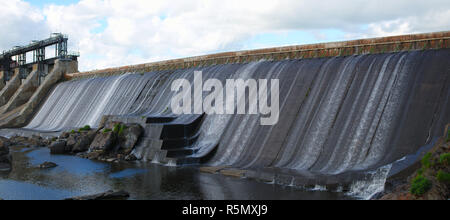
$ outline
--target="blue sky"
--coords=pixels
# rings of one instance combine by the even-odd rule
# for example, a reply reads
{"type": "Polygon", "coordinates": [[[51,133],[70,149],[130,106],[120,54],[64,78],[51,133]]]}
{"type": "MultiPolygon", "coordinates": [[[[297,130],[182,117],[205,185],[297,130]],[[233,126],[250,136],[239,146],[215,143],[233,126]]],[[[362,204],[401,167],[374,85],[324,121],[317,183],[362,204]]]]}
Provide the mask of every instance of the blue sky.
{"type": "Polygon", "coordinates": [[[44,6],[52,4],[63,5],[67,5],[74,4],[80,2],[77,0],[27,0],[25,1],[37,7],[43,8],[44,6]]]}
{"type": "Polygon", "coordinates": [[[413,33],[440,31],[450,30],[450,1],[446,0],[366,0],[323,0],[319,1],[313,0],[226,0],[125,0],[42,0],[7,0],[0,4],[0,29],[9,31],[0,35],[0,50],[10,49],[14,45],[26,44],[32,40],[46,38],[53,32],[59,32],[69,35],[69,50],[80,52],[79,66],[81,71],[208,54],[218,52],[335,41],[413,33]]]}

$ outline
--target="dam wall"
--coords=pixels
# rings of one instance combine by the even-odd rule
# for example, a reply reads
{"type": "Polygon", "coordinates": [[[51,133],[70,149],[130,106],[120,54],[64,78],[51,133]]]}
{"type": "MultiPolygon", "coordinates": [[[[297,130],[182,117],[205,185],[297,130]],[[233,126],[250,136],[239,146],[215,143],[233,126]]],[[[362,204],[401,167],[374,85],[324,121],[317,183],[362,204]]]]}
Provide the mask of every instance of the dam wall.
{"type": "MultiPolygon", "coordinates": [[[[67,130],[86,125],[98,127],[103,115],[140,118],[148,124],[146,144],[139,144],[132,153],[142,160],[161,162],[161,156],[168,162],[196,161],[212,166],[230,166],[242,169],[255,169],[266,168],[286,170],[305,175],[335,175],[348,172],[373,170],[413,153],[439,135],[450,120],[450,62],[450,49],[427,50],[278,61],[258,61],[247,63],[224,64],[175,70],[164,70],[138,74],[128,74],[72,80],[58,84],[25,129],[45,131],[67,130]],[[261,114],[205,115],[177,115],[172,112],[170,104],[175,94],[170,88],[174,80],[183,78],[193,83],[194,71],[202,71],[204,80],[215,78],[223,83],[228,79],[280,79],[280,112],[278,124],[270,126],[259,125],[261,114]],[[174,138],[188,144],[178,148],[164,148],[164,142],[170,142],[174,138]],[[170,137],[171,131],[165,135],[160,129],[185,130],[182,136],[170,137]],[[198,127],[192,126],[200,117],[202,121],[198,127]],[[159,134],[152,137],[151,133],[159,134]]],[[[235,102],[243,97],[236,97],[235,102]]]]}
{"type": "MultiPolygon", "coordinates": [[[[174,165],[191,164],[201,164],[212,167],[233,167],[237,176],[248,170],[273,170],[277,173],[286,173],[314,179],[319,176],[327,177],[357,172],[368,172],[382,168],[408,155],[413,154],[439,136],[450,121],[450,63],[449,32],[434,33],[370,39],[341,42],[225,53],[78,73],[74,62],[57,62],[52,71],[27,102],[0,115],[0,127],[20,127],[24,130],[39,132],[62,132],[89,125],[94,128],[101,127],[102,119],[139,124],[146,130],[130,155],[140,160],[174,165]],[[268,114],[209,114],[203,113],[178,115],[172,112],[171,101],[176,94],[170,88],[177,79],[185,79],[190,83],[194,83],[194,71],[202,71],[204,81],[214,78],[224,85],[227,79],[279,79],[279,121],[273,125],[260,125],[260,119],[268,114]]],[[[241,100],[250,105],[245,93],[233,99],[235,106],[241,100]]],[[[182,92],[183,97],[191,94],[191,90],[182,92]]],[[[204,100],[209,95],[205,92],[200,95],[204,100]]]]}

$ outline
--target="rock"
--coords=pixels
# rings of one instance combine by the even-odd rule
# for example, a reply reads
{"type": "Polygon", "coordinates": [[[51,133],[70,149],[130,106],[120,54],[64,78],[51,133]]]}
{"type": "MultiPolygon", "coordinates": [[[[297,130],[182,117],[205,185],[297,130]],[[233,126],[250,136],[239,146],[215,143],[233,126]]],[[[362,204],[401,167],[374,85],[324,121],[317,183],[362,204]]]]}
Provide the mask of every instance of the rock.
{"type": "Polygon", "coordinates": [[[125,129],[124,129],[122,134],[120,136],[120,151],[124,153],[126,155],[130,154],[131,152],[134,148],[143,130],[143,129],[140,125],[136,124],[127,124],[125,129]]]}
{"type": "Polygon", "coordinates": [[[135,155],[134,154],[130,154],[126,156],[125,155],[125,160],[128,161],[136,161],[137,159],[135,155]]]}
{"type": "Polygon", "coordinates": [[[19,136],[15,136],[10,138],[10,142],[13,144],[20,145],[27,145],[28,141],[27,138],[19,136]]]}
{"type": "Polygon", "coordinates": [[[0,156],[4,155],[9,154],[9,147],[7,146],[0,146],[0,156]]]}
{"type": "Polygon", "coordinates": [[[6,147],[6,148],[12,145],[11,141],[7,138],[3,137],[0,136],[0,155],[1,153],[1,149],[2,147],[6,147]]]}
{"type": "Polygon", "coordinates": [[[43,138],[39,136],[35,135],[31,136],[33,137],[27,137],[15,136],[11,138],[10,139],[11,144],[14,145],[20,145],[39,146],[45,146],[43,138]]]}
{"type": "Polygon", "coordinates": [[[52,143],[52,139],[43,139],[42,144],[43,142],[43,146],[48,146],[52,143]]]}
{"type": "Polygon", "coordinates": [[[105,153],[102,151],[92,151],[94,152],[90,152],[85,155],[85,158],[93,160],[91,159],[97,159],[102,155],[105,153]]]}
{"type": "Polygon", "coordinates": [[[69,153],[71,150],[71,148],[66,145],[66,141],[55,141],[49,146],[51,155],[52,154],[62,154],[69,153]]]}
{"type": "Polygon", "coordinates": [[[79,139],[79,134],[77,133],[73,133],[75,134],[70,134],[68,138],[67,139],[66,145],[67,145],[69,149],[70,147],[70,151],[71,151],[73,147],[74,147],[77,142],[78,137],[79,139]]]}
{"type": "Polygon", "coordinates": [[[61,139],[66,139],[70,136],[71,132],[65,132],[61,133],[62,134],[58,137],[61,139]]]}
{"type": "Polygon", "coordinates": [[[72,149],[72,153],[77,153],[87,151],[89,149],[91,141],[88,135],[82,135],[76,140],[76,144],[74,145],[72,149]]]}
{"type": "Polygon", "coordinates": [[[44,169],[54,168],[54,167],[58,166],[58,165],[52,162],[44,162],[43,164],[39,165],[39,168],[44,169]]]}
{"type": "Polygon", "coordinates": [[[108,121],[110,116],[109,115],[105,115],[103,116],[102,117],[102,118],[99,124],[99,128],[101,128],[105,127],[105,123],[108,121]]]}
{"type": "Polygon", "coordinates": [[[117,191],[115,192],[111,190],[106,192],[92,195],[69,198],[65,200],[124,200],[128,198],[129,197],[129,193],[124,191],[117,191]]]}
{"type": "Polygon", "coordinates": [[[7,164],[11,163],[11,158],[12,158],[10,154],[9,153],[7,154],[0,155],[0,163],[9,163],[7,164]]]}
{"type": "Polygon", "coordinates": [[[10,171],[12,166],[12,158],[10,154],[8,153],[9,154],[4,154],[0,156],[0,171],[10,171]]]}
{"type": "Polygon", "coordinates": [[[90,151],[95,151],[100,150],[107,151],[111,150],[114,146],[116,142],[117,137],[115,133],[113,132],[99,132],[95,137],[93,141],[90,146],[90,151]]]}
{"type": "Polygon", "coordinates": [[[3,138],[0,138],[0,171],[9,171],[11,170],[12,162],[12,157],[10,154],[10,152],[9,147],[11,143],[7,139],[3,138]]]}
{"type": "Polygon", "coordinates": [[[110,158],[106,159],[106,161],[107,162],[111,163],[116,161],[118,159],[114,158],[110,158]]]}

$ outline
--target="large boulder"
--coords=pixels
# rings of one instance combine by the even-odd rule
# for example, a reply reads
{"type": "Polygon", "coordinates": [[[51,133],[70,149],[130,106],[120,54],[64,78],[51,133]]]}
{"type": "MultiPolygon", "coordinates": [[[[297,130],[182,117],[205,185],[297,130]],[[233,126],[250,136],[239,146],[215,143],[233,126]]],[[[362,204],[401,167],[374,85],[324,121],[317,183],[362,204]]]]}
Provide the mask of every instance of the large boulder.
{"type": "Polygon", "coordinates": [[[120,146],[119,151],[127,155],[133,150],[143,131],[143,128],[138,124],[126,124],[124,129],[123,130],[119,135],[120,142],[120,146]]]}
{"type": "Polygon", "coordinates": [[[78,139],[80,135],[77,133],[73,133],[72,135],[71,133],[67,139],[66,144],[69,149],[70,147],[70,151],[71,151],[73,147],[74,147],[77,142],[78,139]]]}
{"type": "Polygon", "coordinates": [[[66,141],[60,140],[59,141],[55,141],[49,146],[51,155],[52,154],[65,154],[71,152],[71,147],[66,145],[66,141]]]}
{"type": "Polygon", "coordinates": [[[44,139],[41,137],[37,135],[32,135],[29,139],[28,137],[27,143],[31,146],[45,146],[44,139]]]}
{"type": "Polygon", "coordinates": [[[108,132],[100,131],[95,137],[90,146],[90,151],[108,151],[112,149],[115,145],[117,140],[117,136],[114,132],[110,131],[108,132]]]}
{"type": "Polygon", "coordinates": [[[76,153],[83,152],[88,150],[90,146],[91,140],[88,135],[80,135],[76,140],[76,142],[73,147],[72,149],[72,153],[76,153]]]}

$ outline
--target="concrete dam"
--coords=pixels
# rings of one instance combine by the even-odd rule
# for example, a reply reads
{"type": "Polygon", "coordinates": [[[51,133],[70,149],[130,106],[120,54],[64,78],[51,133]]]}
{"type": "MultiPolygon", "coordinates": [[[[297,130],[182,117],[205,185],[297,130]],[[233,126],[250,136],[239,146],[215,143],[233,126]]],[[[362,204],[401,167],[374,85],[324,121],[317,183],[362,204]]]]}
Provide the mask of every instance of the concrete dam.
{"type": "MultiPolygon", "coordinates": [[[[450,32],[410,35],[321,44],[286,47],[218,54],[78,73],[75,60],[56,60],[52,71],[38,84],[29,85],[35,82],[33,72],[21,82],[13,78],[6,82],[0,93],[0,123],[4,136],[22,132],[49,134],[67,131],[87,125],[96,128],[106,121],[119,121],[139,124],[146,130],[131,153],[138,160],[176,165],[192,164],[219,171],[225,167],[233,168],[235,175],[271,180],[287,184],[307,185],[352,182],[355,175],[379,169],[412,154],[442,135],[446,125],[450,122],[450,32]],[[279,123],[269,126],[260,124],[261,113],[251,114],[174,114],[171,109],[171,100],[177,94],[170,89],[176,79],[185,79],[193,84],[195,71],[202,71],[203,81],[216,78],[224,85],[227,79],[279,79],[279,123]]],[[[201,97],[206,98],[209,93],[203,92],[201,97]]],[[[248,108],[250,101],[244,98],[248,108]]],[[[237,97],[235,102],[244,97],[237,97]]]]}

